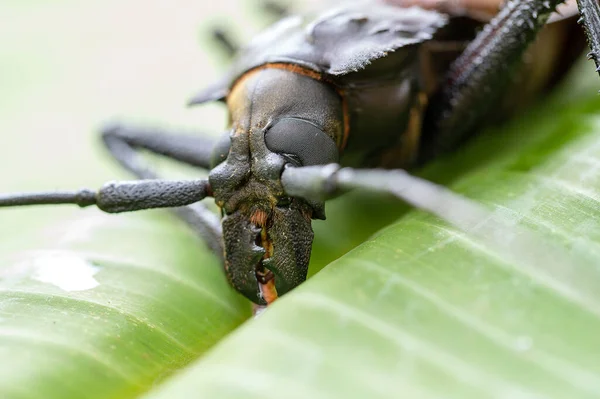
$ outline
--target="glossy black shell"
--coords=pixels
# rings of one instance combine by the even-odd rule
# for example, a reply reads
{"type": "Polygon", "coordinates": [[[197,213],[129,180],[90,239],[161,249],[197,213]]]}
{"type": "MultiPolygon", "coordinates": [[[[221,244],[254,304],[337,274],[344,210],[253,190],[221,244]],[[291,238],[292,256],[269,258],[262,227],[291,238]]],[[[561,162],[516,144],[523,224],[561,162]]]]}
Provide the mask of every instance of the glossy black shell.
{"type": "Polygon", "coordinates": [[[437,30],[448,23],[448,16],[434,11],[424,10],[418,7],[400,8],[372,2],[360,2],[326,11],[315,16],[308,15],[304,16],[297,15],[285,18],[264,31],[247,44],[236,58],[231,68],[219,82],[201,92],[195,99],[196,103],[224,99],[232,83],[247,71],[269,63],[286,63],[298,65],[335,78],[365,69],[375,60],[385,57],[403,47],[420,44],[431,39],[437,30]]]}
{"type": "Polygon", "coordinates": [[[375,60],[384,57],[390,53],[408,45],[421,43],[432,38],[436,31],[447,23],[447,19],[444,15],[415,7],[407,8],[392,7],[380,4],[362,3],[329,10],[315,18],[296,16],[284,19],[254,39],[244,50],[233,68],[233,78],[247,70],[267,63],[284,62],[300,65],[326,75],[339,76],[362,70],[375,60]]]}
{"type": "Polygon", "coordinates": [[[379,156],[384,149],[400,145],[401,137],[407,127],[409,110],[413,107],[418,92],[422,91],[422,81],[417,50],[421,44],[432,39],[437,32],[448,23],[448,17],[435,11],[428,11],[417,7],[401,8],[370,2],[360,2],[329,10],[315,16],[294,16],[283,19],[253,39],[238,55],[229,70],[219,82],[203,91],[192,100],[193,105],[210,101],[224,100],[237,79],[249,71],[267,64],[281,64],[296,65],[319,74],[323,80],[335,86],[344,96],[349,116],[350,124],[348,143],[342,154],[341,163],[354,166],[371,166],[380,163],[379,156]]]}

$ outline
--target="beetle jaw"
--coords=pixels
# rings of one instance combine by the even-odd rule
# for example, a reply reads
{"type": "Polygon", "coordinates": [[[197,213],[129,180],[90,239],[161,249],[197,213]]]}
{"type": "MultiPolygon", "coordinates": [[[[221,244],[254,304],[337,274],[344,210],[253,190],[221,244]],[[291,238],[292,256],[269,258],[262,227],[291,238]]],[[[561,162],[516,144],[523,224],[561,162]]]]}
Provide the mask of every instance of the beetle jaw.
{"type": "Polygon", "coordinates": [[[309,206],[298,201],[294,201],[287,207],[274,207],[267,211],[261,208],[247,209],[242,208],[224,217],[222,222],[225,253],[225,267],[228,278],[233,287],[253,302],[262,305],[269,304],[278,296],[286,293],[306,280],[313,237],[309,206]]]}
{"type": "Polygon", "coordinates": [[[231,285],[239,292],[255,303],[263,306],[274,297],[274,291],[281,296],[306,280],[313,238],[311,218],[324,218],[324,204],[313,203],[300,198],[291,198],[286,194],[280,179],[287,161],[285,157],[266,148],[263,131],[258,126],[246,134],[235,134],[231,136],[231,147],[225,160],[210,171],[209,178],[216,204],[221,208],[224,216],[222,220],[224,248],[225,270],[231,285]]]}

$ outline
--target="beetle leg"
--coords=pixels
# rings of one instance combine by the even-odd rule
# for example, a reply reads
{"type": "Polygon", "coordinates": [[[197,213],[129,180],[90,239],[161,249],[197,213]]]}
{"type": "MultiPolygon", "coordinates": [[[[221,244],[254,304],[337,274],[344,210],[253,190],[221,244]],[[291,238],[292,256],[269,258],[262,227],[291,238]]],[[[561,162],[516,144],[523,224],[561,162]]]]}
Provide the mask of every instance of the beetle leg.
{"type": "MultiPolygon", "coordinates": [[[[208,169],[210,156],[214,144],[212,140],[197,136],[177,134],[170,134],[162,130],[156,130],[133,128],[120,125],[109,125],[102,130],[102,139],[110,153],[124,168],[140,179],[159,179],[157,173],[143,163],[137,149],[142,148],[191,165],[203,167],[208,169]]],[[[221,229],[219,218],[199,202],[190,205],[174,208],[173,212],[197,233],[218,256],[222,257],[222,244],[221,229]]]]}
{"type": "Polygon", "coordinates": [[[277,0],[261,0],[261,7],[266,13],[271,15],[279,19],[281,19],[289,15],[290,15],[290,11],[289,7],[282,2],[277,0]]]}
{"type": "MultiPolygon", "coordinates": [[[[231,32],[226,28],[217,26],[212,29],[212,37],[215,41],[225,52],[228,58],[234,58],[241,47],[237,41],[233,39],[231,32]]],[[[282,19],[290,14],[289,7],[279,1],[273,0],[261,0],[259,3],[259,8],[269,16],[275,17],[277,19],[282,19]]]]}
{"type": "Polygon", "coordinates": [[[240,47],[232,37],[229,31],[223,28],[219,27],[212,28],[212,36],[216,43],[223,49],[226,54],[228,58],[233,58],[237,53],[240,47]]]}
{"type": "Polygon", "coordinates": [[[593,59],[597,67],[596,71],[600,73],[600,6],[597,0],[577,0],[577,3],[580,10],[581,17],[578,22],[582,23],[587,37],[589,47],[591,51],[588,55],[588,58],[593,59]]]}
{"type": "Polygon", "coordinates": [[[479,124],[496,106],[509,86],[517,68],[521,63],[525,52],[561,0],[512,0],[498,14],[477,36],[452,64],[441,88],[432,98],[424,120],[420,162],[424,162],[452,148],[479,124]]]}
{"type": "Polygon", "coordinates": [[[100,132],[104,143],[112,155],[124,166],[138,177],[143,178],[144,171],[131,165],[131,160],[123,159],[133,154],[129,151],[124,152],[118,150],[119,143],[132,149],[143,149],[194,166],[209,169],[211,152],[215,144],[213,140],[200,135],[169,131],[153,128],[143,128],[119,124],[111,124],[104,127],[100,132]]]}

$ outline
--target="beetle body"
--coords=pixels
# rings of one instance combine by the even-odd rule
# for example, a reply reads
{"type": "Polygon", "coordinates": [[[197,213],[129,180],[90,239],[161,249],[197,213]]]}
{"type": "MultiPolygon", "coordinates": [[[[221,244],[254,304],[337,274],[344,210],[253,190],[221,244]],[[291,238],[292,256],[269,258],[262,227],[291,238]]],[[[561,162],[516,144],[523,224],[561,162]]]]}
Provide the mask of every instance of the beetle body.
{"type": "MultiPolygon", "coordinates": [[[[370,166],[379,164],[378,152],[402,141],[406,147],[410,145],[402,133],[407,130],[410,109],[419,106],[418,93],[422,90],[418,52],[420,45],[432,39],[435,33],[448,22],[448,17],[434,11],[427,11],[416,7],[405,9],[378,4],[374,8],[361,5],[347,6],[312,17],[291,17],[281,21],[251,42],[237,59],[220,86],[210,87],[195,98],[193,104],[214,100],[227,101],[234,122],[237,104],[229,101],[230,94],[248,82],[247,75],[261,73],[266,78],[265,70],[275,69],[306,77],[332,89],[341,101],[341,110],[336,110],[325,123],[344,125],[336,130],[326,129],[340,152],[340,162],[345,165],[370,166]]],[[[315,91],[312,96],[303,98],[292,95],[284,100],[291,103],[305,101],[311,103],[313,114],[324,109],[321,96],[315,91]]],[[[281,79],[281,86],[285,86],[284,74],[272,74],[269,79],[281,79]]],[[[278,118],[276,110],[270,117],[278,118]]],[[[275,82],[275,90],[280,90],[275,82]]]]}
{"type": "MultiPolygon", "coordinates": [[[[284,19],[251,41],[234,61],[233,66],[219,83],[204,90],[192,100],[191,105],[217,100],[227,102],[231,117],[235,121],[237,103],[227,100],[235,88],[247,82],[247,75],[270,69],[284,70],[319,81],[335,90],[342,102],[342,118],[328,123],[344,123],[343,129],[332,138],[340,151],[340,165],[360,167],[409,167],[413,165],[420,148],[421,123],[430,97],[435,93],[449,65],[461,52],[482,26],[480,22],[468,18],[454,17],[416,7],[400,8],[369,1],[345,6],[313,16],[295,16],[284,19]]],[[[574,18],[566,22],[554,24],[543,32],[540,39],[529,51],[529,62],[523,66],[514,92],[505,97],[511,112],[524,105],[535,95],[567,70],[575,58],[583,49],[582,34],[573,32],[574,18]]],[[[323,109],[317,92],[310,99],[315,106],[313,112],[323,109]]],[[[270,79],[279,80],[284,74],[273,74],[270,79]]],[[[284,101],[293,102],[300,99],[292,95],[284,101]]],[[[278,111],[274,110],[271,117],[276,119],[278,111]]],[[[278,82],[285,86],[284,78],[278,82]]]]}
{"type": "MultiPolygon", "coordinates": [[[[324,200],[347,189],[368,188],[391,193],[413,204],[420,205],[413,196],[405,195],[393,185],[428,187],[426,201],[429,205],[449,201],[440,188],[399,171],[340,169],[338,165],[360,167],[410,168],[455,145],[474,129],[518,110],[569,68],[583,42],[572,35],[573,17],[552,23],[534,40],[561,0],[512,0],[487,24],[416,7],[398,8],[375,2],[352,3],[311,17],[286,17],[241,49],[225,77],[193,98],[191,104],[219,101],[226,102],[230,116],[229,129],[217,143],[178,133],[111,125],[102,130],[103,143],[119,163],[142,181],[109,183],[97,191],[89,190],[0,195],[0,206],[59,204],[95,205],[107,213],[169,207],[209,243],[210,248],[223,258],[226,274],[233,287],[257,305],[266,305],[306,280],[313,237],[311,219],[325,219],[324,200]],[[138,149],[145,149],[210,171],[208,180],[166,181],[140,160],[138,149]],[[198,201],[212,195],[222,212],[221,226],[198,201]],[[531,62],[522,62],[528,48],[531,62]]],[[[591,53],[599,68],[600,7],[591,0],[579,0],[591,53]]],[[[424,0],[388,0],[403,3],[431,3],[424,0]]],[[[435,213],[435,206],[424,207],[435,213]]]]}
{"type": "MultiPolygon", "coordinates": [[[[252,41],[241,53],[222,82],[197,95],[191,104],[215,100],[227,102],[232,127],[214,153],[210,182],[217,204],[224,212],[223,227],[226,271],[233,286],[254,302],[264,304],[266,284],[282,295],[306,279],[312,241],[311,218],[325,218],[323,204],[286,196],[280,181],[282,170],[289,165],[298,167],[334,163],[350,166],[411,167],[418,158],[423,121],[429,97],[434,94],[439,83],[441,71],[458,55],[477,24],[455,24],[444,14],[415,7],[400,8],[377,4],[343,6],[312,18],[292,17],[283,20],[252,41]],[[432,56],[426,45],[435,42],[449,45],[432,56]],[[432,59],[438,63],[432,69],[432,59]]],[[[547,73],[537,81],[548,81],[547,73]]],[[[528,80],[535,73],[529,71],[528,80]]]]}

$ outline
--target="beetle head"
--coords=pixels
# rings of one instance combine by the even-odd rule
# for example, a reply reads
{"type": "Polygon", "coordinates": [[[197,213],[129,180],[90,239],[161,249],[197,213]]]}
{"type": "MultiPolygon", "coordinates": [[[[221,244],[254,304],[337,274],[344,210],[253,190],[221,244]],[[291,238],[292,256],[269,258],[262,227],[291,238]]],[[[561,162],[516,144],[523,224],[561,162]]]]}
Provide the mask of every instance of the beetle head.
{"type": "Polygon", "coordinates": [[[338,147],[332,138],[341,132],[341,104],[339,96],[329,87],[313,79],[283,70],[266,69],[249,74],[234,87],[228,97],[228,104],[231,115],[232,127],[215,148],[213,155],[213,167],[208,178],[216,201],[222,212],[225,267],[229,279],[234,288],[255,303],[262,304],[267,302],[261,293],[262,284],[273,281],[278,295],[282,295],[306,280],[313,237],[311,218],[324,219],[324,203],[289,197],[285,192],[281,183],[281,175],[285,166],[305,166],[338,162],[338,147]]]}
{"type": "Polygon", "coordinates": [[[337,161],[337,150],[333,141],[309,122],[287,117],[255,133],[231,132],[216,148],[212,158],[217,162],[221,159],[226,159],[212,169],[209,178],[217,205],[222,209],[223,217],[222,223],[225,255],[225,268],[231,284],[240,292],[255,303],[264,304],[259,285],[274,280],[278,295],[284,294],[301,283],[306,279],[313,237],[311,218],[324,218],[324,204],[286,196],[280,181],[281,174],[285,165],[298,166],[302,160],[314,163],[314,150],[322,149],[322,145],[304,153],[301,149],[299,154],[282,154],[272,151],[269,147],[276,149],[295,144],[285,140],[286,133],[298,137],[320,133],[322,139],[329,140],[329,153],[325,152],[324,163],[337,161]]]}

